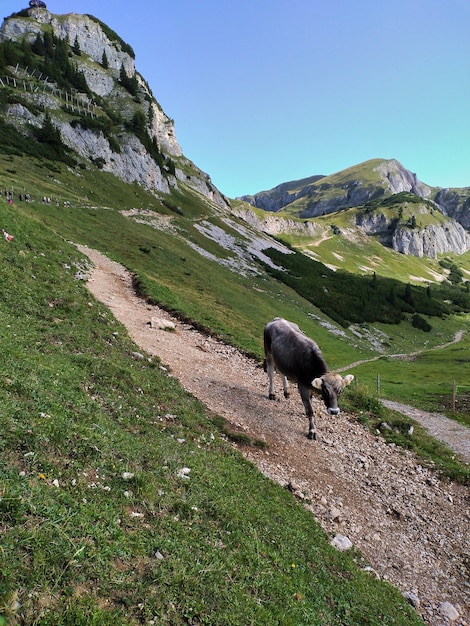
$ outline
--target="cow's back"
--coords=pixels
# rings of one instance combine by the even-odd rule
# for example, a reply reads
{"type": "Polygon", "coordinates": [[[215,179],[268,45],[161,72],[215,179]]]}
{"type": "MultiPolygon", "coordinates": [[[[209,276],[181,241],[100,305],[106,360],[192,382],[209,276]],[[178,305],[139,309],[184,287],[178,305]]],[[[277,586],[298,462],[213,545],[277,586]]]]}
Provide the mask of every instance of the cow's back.
{"type": "Polygon", "coordinates": [[[276,318],[265,326],[264,336],[265,354],[267,359],[272,358],[277,370],[289,378],[301,382],[310,383],[314,377],[323,375],[327,369],[318,345],[304,334],[296,324],[280,318],[276,318]]]}

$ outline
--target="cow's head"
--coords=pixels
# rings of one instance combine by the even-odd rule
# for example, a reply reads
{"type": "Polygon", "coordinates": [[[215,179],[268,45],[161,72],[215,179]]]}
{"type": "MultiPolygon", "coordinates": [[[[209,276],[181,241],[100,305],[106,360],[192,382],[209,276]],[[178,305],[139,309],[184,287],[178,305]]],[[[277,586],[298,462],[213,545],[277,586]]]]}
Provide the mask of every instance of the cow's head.
{"type": "Polygon", "coordinates": [[[312,382],[312,387],[315,389],[320,390],[326,408],[329,415],[337,415],[340,411],[338,404],[339,397],[344,387],[350,384],[355,377],[352,375],[343,376],[329,372],[318,378],[315,378],[312,382]]]}

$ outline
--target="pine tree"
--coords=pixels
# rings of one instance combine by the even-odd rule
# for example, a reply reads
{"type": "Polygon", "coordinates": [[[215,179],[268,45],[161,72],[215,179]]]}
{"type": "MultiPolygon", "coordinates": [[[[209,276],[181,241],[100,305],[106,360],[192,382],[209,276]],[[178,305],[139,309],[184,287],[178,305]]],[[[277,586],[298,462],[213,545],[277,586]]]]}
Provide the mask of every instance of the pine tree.
{"type": "Polygon", "coordinates": [[[38,130],[37,135],[39,142],[47,144],[55,148],[62,147],[62,143],[60,133],[53,124],[50,117],[48,113],[46,113],[43,124],[42,128],[38,130]]]}
{"type": "Polygon", "coordinates": [[[33,53],[40,57],[44,56],[45,49],[44,46],[44,42],[43,38],[40,33],[38,33],[36,39],[33,43],[31,48],[33,53]]]}
{"type": "Polygon", "coordinates": [[[169,174],[175,176],[176,174],[176,170],[175,165],[171,158],[169,156],[167,159],[167,170],[169,174]]]}
{"type": "Polygon", "coordinates": [[[131,95],[135,96],[137,95],[138,87],[137,79],[135,73],[132,77],[128,77],[128,76],[123,65],[121,65],[120,74],[120,78],[119,82],[131,95]]]}
{"type": "Polygon", "coordinates": [[[142,110],[137,110],[134,115],[133,118],[132,127],[134,131],[137,134],[141,133],[145,131],[146,123],[146,117],[142,110]]]}
{"type": "Polygon", "coordinates": [[[104,69],[108,69],[109,65],[109,64],[105,49],[103,52],[101,64],[104,69]]]}
{"type": "Polygon", "coordinates": [[[76,35],[74,43],[72,47],[72,50],[75,55],[80,56],[81,56],[81,51],[78,39],[78,36],[76,35]]]}
{"type": "Polygon", "coordinates": [[[10,41],[6,41],[3,43],[4,61],[6,66],[11,65],[16,65],[20,60],[20,55],[18,50],[16,46],[10,41]]]}
{"type": "Polygon", "coordinates": [[[21,44],[21,49],[23,53],[23,65],[26,67],[30,67],[32,63],[32,58],[31,47],[27,39],[24,39],[21,44]]]}
{"type": "Polygon", "coordinates": [[[43,36],[44,48],[44,53],[48,56],[52,58],[53,56],[54,51],[54,47],[53,36],[51,32],[47,31],[45,31],[43,36]]]}
{"type": "Polygon", "coordinates": [[[409,305],[414,306],[415,303],[414,298],[412,291],[411,285],[409,282],[406,286],[405,290],[404,299],[409,305]]]}

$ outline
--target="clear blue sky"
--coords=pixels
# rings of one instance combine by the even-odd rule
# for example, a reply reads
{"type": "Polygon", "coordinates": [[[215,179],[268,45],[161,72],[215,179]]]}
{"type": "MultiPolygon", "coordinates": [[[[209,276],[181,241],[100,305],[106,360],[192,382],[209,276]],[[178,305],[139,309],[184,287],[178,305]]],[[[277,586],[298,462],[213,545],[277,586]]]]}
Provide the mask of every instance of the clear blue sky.
{"type": "MultiPolygon", "coordinates": [[[[167,115],[174,119],[176,135],[185,155],[211,176],[214,184],[229,197],[255,193],[284,182],[318,174],[330,174],[374,157],[396,158],[423,182],[439,187],[470,187],[470,0],[396,0],[388,3],[375,0],[155,0],[75,0],[45,0],[51,13],[90,13],[116,31],[136,51],[136,69],[143,75],[167,115]]],[[[2,1],[3,17],[28,5],[27,0],[2,1]]]]}

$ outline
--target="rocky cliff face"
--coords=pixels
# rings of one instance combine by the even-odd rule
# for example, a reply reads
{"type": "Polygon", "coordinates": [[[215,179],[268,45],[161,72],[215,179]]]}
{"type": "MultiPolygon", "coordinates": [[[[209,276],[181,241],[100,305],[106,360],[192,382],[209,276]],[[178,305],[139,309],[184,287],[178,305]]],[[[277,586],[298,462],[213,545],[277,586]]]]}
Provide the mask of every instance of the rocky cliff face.
{"type": "Polygon", "coordinates": [[[260,215],[245,205],[232,206],[232,213],[260,231],[267,233],[273,236],[289,233],[304,236],[317,237],[325,231],[324,227],[314,221],[301,222],[297,220],[285,218],[273,215],[268,212],[264,215],[260,215]]]}
{"type": "MultiPolygon", "coordinates": [[[[117,36],[98,21],[88,16],[75,14],[55,15],[45,9],[35,8],[28,10],[28,17],[13,16],[5,20],[0,30],[0,41],[21,41],[26,38],[32,44],[39,33],[49,30],[58,38],[67,41],[70,46],[79,45],[80,55],[73,58],[85,78],[89,90],[121,115],[124,122],[129,122],[139,108],[146,118],[146,131],[151,140],[155,140],[164,158],[170,158],[176,167],[169,173],[157,163],[137,136],[123,125],[114,138],[119,145],[120,149],[102,132],[71,123],[71,119],[63,115],[64,100],[73,94],[65,93],[46,80],[41,93],[28,93],[28,82],[31,78],[23,71],[19,81],[15,81],[16,90],[26,87],[21,95],[22,104],[15,103],[7,106],[6,120],[26,132],[28,125],[41,127],[47,110],[54,125],[59,129],[63,142],[83,159],[100,163],[103,169],[130,183],[136,182],[150,191],[166,193],[173,187],[188,186],[223,208],[228,206],[225,199],[212,184],[208,176],[185,158],[175,135],[173,122],[162,110],[144,79],[136,70],[132,49],[117,36]],[[138,88],[137,98],[132,98],[120,83],[119,78],[123,69],[128,77],[135,77],[138,88]],[[38,105],[45,110],[41,113],[36,112],[38,105]],[[105,55],[107,62],[106,67],[101,63],[105,55]]],[[[81,93],[78,97],[92,114],[100,115],[99,106],[81,93]]]]}
{"type": "Polygon", "coordinates": [[[94,92],[99,95],[104,95],[112,89],[112,75],[118,76],[123,65],[128,75],[133,75],[135,71],[134,59],[127,51],[123,50],[123,43],[119,39],[112,41],[108,38],[99,22],[87,16],[73,13],[64,15],[55,15],[43,8],[32,8],[28,10],[29,18],[12,16],[4,21],[0,34],[0,41],[8,40],[15,41],[21,40],[25,37],[31,42],[35,41],[37,33],[49,27],[58,38],[67,40],[71,47],[77,39],[81,51],[87,55],[97,64],[101,63],[104,51],[106,55],[110,72],[106,80],[103,74],[94,83],[94,92]],[[107,84],[100,87],[100,81],[107,84]]]}
{"type": "Polygon", "coordinates": [[[445,214],[450,216],[457,220],[466,230],[470,229],[470,187],[459,189],[439,189],[435,196],[434,200],[442,209],[445,214]]]}
{"type": "MultiPolygon", "coordinates": [[[[358,230],[367,235],[377,236],[383,244],[402,254],[422,257],[437,258],[438,254],[447,253],[465,254],[470,248],[470,234],[456,220],[450,219],[442,224],[437,223],[420,228],[412,228],[408,225],[402,224],[395,225],[393,221],[381,213],[361,214],[356,215],[356,226],[358,230]]],[[[262,215],[244,205],[232,207],[232,213],[241,218],[257,229],[274,236],[286,234],[319,239],[330,234],[330,229],[314,221],[301,221],[270,214],[262,215]]],[[[348,229],[349,233],[355,230],[348,229]]]]}
{"type": "Polygon", "coordinates": [[[467,252],[470,248],[470,236],[460,224],[452,220],[444,226],[436,225],[431,225],[419,230],[412,229],[402,226],[396,229],[392,238],[392,247],[397,251],[404,254],[410,254],[417,257],[422,257],[437,258],[438,254],[451,252],[461,254],[467,252]]]}
{"type": "Polygon", "coordinates": [[[463,254],[470,249],[470,235],[461,224],[450,218],[443,223],[436,223],[421,227],[411,227],[407,224],[395,223],[397,221],[386,217],[383,213],[375,213],[369,214],[359,213],[356,218],[356,224],[365,234],[378,236],[382,243],[403,254],[408,254],[419,257],[437,258],[438,254],[451,253],[463,254]]]}
{"type": "Polygon", "coordinates": [[[375,169],[383,178],[385,184],[384,187],[386,193],[397,194],[403,192],[410,192],[422,198],[429,198],[433,192],[431,187],[419,181],[416,175],[405,168],[396,160],[383,160],[375,169]]]}

